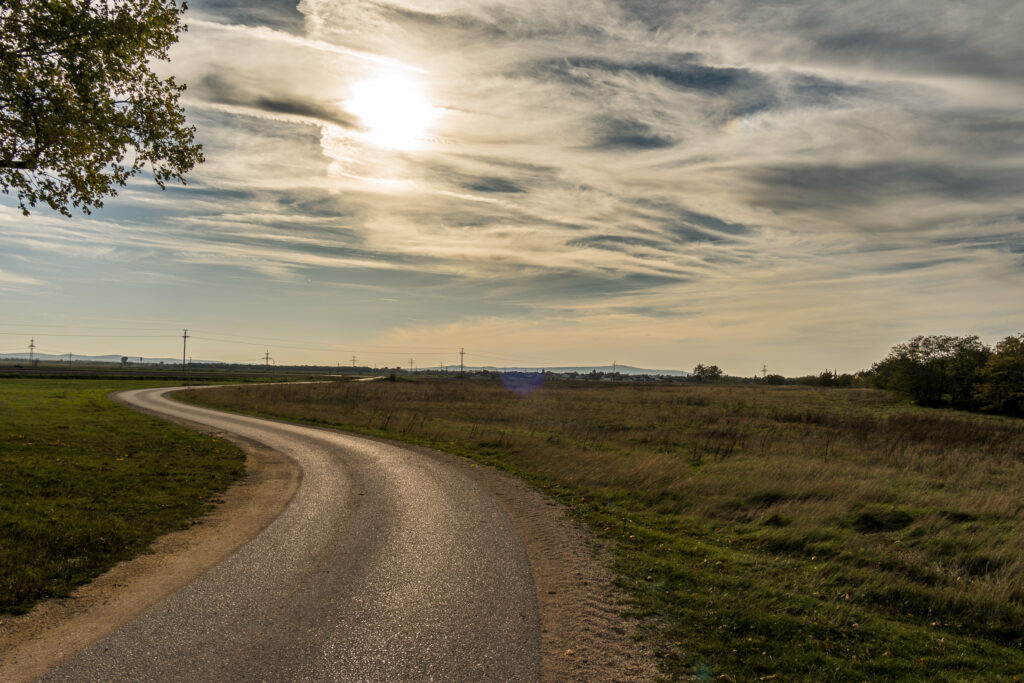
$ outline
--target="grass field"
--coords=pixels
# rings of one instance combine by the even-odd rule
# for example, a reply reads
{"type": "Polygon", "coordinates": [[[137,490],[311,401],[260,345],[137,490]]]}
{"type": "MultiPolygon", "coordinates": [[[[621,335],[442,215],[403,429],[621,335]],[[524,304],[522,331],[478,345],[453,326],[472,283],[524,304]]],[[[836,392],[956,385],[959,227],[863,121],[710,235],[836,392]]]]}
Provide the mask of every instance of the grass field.
{"type": "Polygon", "coordinates": [[[800,388],[551,384],[525,397],[506,390],[499,384],[466,379],[225,388],[193,395],[205,404],[403,439],[466,455],[515,472],[569,505],[583,522],[612,543],[622,584],[632,595],[634,613],[644,619],[669,679],[855,681],[874,680],[1024,680],[1024,425],[1020,421],[912,407],[880,391],[800,388]]]}
{"type": "Polygon", "coordinates": [[[211,507],[211,499],[244,473],[244,455],[234,446],[116,405],[106,397],[110,391],[153,386],[154,382],[60,379],[0,379],[0,612],[23,613],[40,599],[66,595],[76,586],[95,577],[119,561],[143,552],[158,535],[184,527],[211,507]]]}

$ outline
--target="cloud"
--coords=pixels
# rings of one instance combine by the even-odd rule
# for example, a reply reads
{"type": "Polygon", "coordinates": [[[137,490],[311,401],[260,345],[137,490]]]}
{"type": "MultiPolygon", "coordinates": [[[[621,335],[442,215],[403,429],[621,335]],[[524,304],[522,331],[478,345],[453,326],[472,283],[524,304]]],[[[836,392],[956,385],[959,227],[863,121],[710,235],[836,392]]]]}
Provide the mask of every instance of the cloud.
{"type": "Polygon", "coordinates": [[[887,161],[845,166],[824,163],[753,168],[749,174],[760,191],[756,201],[776,210],[789,210],[826,205],[839,210],[852,206],[875,207],[907,196],[982,202],[1012,197],[1016,188],[1024,187],[1024,168],[1000,168],[932,163],[887,161]]]}
{"type": "MultiPolygon", "coordinates": [[[[813,2],[583,0],[579,2],[435,0],[304,0],[298,5],[199,1],[170,67],[189,87],[186,103],[208,157],[188,186],[161,193],[134,183],[98,217],[70,223],[34,220],[32,229],[3,213],[0,246],[28,260],[0,266],[45,283],[70,254],[101,269],[123,261],[174,280],[178,267],[277,300],[310,301],[309,280],[328,290],[368,288],[376,299],[397,299],[386,315],[365,307],[366,338],[389,339],[388,325],[398,325],[405,340],[474,338],[473,344],[535,349],[542,359],[592,347],[601,360],[642,329],[651,363],[671,368],[765,353],[810,372],[836,347],[854,370],[905,335],[935,331],[954,318],[968,331],[999,333],[1024,311],[1004,294],[1022,278],[1024,87],[1022,80],[1024,5],[1006,0],[977,3],[937,0],[924,11],[916,0],[813,2]],[[401,94],[386,91],[399,82],[419,91],[430,106],[422,135],[407,147],[382,145],[370,135],[376,123],[350,112],[353,91],[381,89],[389,124],[402,126],[401,94]],[[402,315],[432,321],[407,325],[402,315]]],[[[325,312],[286,307],[314,334],[325,312]]],[[[358,304],[325,293],[319,304],[340,315],[358,304]]]]}
{"type": "Polygon", "coordinates": [[[542,71],[577,84],[584,84],[612,76],[627,75],[643,78],[652,78],[673,87],[715,94],[723,93],[742,88],[747,89],[759,85],[757,77],[748,70],[731,68],[718,68],[699,63],[695,54],[667,55],[662,62],[618,62],[597,58],[568,58],[539,65],[542,71]]]}
{"type": "MultiPolygon", "coordinates": [[[[302,35],[304,31],[303,16],[297,10],[295,0],[264,0],[258,3],[240,3],[233,0],[202,0],[199,8],[193,7],[193,11],[200,10],[204,16],[210,16],[222,19],[229,25],[239,25],[285,32],[298,36],[302,35]]],[[[188,23],[195,24],[197,20],[191,14],[186,15],[188,23]]]]}
{"type": "Polygon", "coordinates": [[[215,22],[198,19],[190,22],[191,26],[218,33],[237,36],[249,41],[255,41],[259,43],[280,43],[305,50],[351,57],[375,64],[413,70],[418,70],[399,61],[355,49],[344,47],[328,41],[312,39],[260,25],[256,26],[215,22]]]}
{"type": "Polygon", "coordinates": [[[46,284],[36,278],[5,271],[0,268],[0,290],[15,290],[23,288],[27,286],[40,286],[46,284]]]}
{"type": "Polygon", "coordinates": [[[283,114],[301,119],[309,119],[311,123],[328,124],[353,129],[360,128],[358,120],[346,112],[336,103],[320,101],[295,93],[283,92],[267,92],[265,87],[259,90],[252,87],[247,88],[239,84],[237,79],[222,71],[218,73],[206,74],[190,87],[190,95],[201,99],[208,103],[232,105],[257,110],[271,114],[283,114]]]}
{"type": "Polygon", "coordinates": [[[675,142],[671,137],[655,133],[651,126],[637,120],[607,119],[598,123],[599,132],[595,145],[600,148],[634,150],[656,149],[674,146],[675,142]]]}
{"type": "Polygon", "coordinates": [[[499,177],[480,177],[463,185],[464,188],[472,192],[497,193],[521,193],[525,191],[524,189],[510,180],[499,177]]]}

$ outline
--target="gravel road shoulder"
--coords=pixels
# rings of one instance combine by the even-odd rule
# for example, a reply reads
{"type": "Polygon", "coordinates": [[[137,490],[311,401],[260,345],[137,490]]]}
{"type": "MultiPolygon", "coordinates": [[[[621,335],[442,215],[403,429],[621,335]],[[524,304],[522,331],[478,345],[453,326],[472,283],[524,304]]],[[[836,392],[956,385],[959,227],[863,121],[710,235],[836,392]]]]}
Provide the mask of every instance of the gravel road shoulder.
{"type": "Polygon", "coordinates": [[[543,681],[551,683],[590,681],[613,683],[632,681],[652,681],[658,677],[658,668],[652,653],[637,640],[637,622],[620,615],[626,609],[625,596],[615,587],[613,574],[608,567],[608,552],[569,517],[564,506],[552,501],[514,477],[498,470],[477,465],[463,458],[423,448],[423,454],[454,464],[499,502],[525,542],[535,583],[541,623],[542,667],[543,681]]]}

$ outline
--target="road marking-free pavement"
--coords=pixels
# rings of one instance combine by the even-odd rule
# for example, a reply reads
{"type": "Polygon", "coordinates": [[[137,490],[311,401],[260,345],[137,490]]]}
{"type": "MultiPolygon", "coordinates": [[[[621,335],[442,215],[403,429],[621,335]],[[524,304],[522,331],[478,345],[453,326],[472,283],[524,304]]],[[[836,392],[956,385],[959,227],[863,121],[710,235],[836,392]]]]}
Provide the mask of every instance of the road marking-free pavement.
{"type": "Polygon", "coordinates": [[[257,441],[294,459],[302,470],[302,484],[286,510],[253,540],[209,572],[47,674],[41,681],[110,681],[539,681],[541,669],[539,615],[526,549],[508,517],[491,497],[452,466],[396,445],[342,433],[219,412],[172,401],[165,396],[169,388],[124,392],[121,401],[145,410],[257,441]]]}

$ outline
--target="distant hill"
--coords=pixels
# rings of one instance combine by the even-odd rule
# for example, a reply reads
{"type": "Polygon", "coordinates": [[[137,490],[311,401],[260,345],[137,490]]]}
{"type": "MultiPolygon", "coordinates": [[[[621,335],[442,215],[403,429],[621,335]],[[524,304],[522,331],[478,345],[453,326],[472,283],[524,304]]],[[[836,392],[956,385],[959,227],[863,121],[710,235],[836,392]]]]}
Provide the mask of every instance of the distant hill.
{"type": "MultiPolygon", "coordinates": [[[[94,356],[74,354],[58,354],[35,353],[34,358],[41,361],[80,362],[121,363],[122,355],[102,355],[94,356]]],[[[166,364],[181,365],[181,358],[141,358],[137,356],[128,356],[128,364],[166,364]]],[[[0,360],[29,360],[29,352],[0,353],[0,360]]],[[[209,361],[192,359],[191,363],[219,364],[221,361],[209,361]]]]}
{"type": "Polygon", "coordinates": [[[648,369],[616,364],[615,366],[610,365],[602,366],[550,367],[542,368],[481,366],[477,367],[466,367],[466,370],[475,371],[479,370],[495,372],[517,372],[536,373],[542,370],[555,373],[571,373],[588,374],[592,372],[605,373],[618,373],[624,375],[690,376],[692,373],[686,371],[658,369],[648,369]]]}

